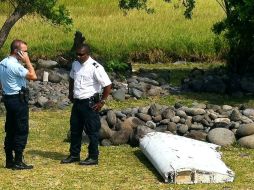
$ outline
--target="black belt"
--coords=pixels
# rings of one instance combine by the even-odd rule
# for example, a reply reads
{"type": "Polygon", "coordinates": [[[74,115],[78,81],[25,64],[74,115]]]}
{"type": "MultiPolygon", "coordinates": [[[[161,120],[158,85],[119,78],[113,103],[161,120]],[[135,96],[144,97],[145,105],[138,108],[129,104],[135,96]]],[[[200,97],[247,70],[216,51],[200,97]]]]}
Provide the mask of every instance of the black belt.
{"type": "Polygon", "coordinates": [[[19,94],[14,94],[10,95],[4,95],[2,96],[6,99],[19,98],[19,94]]]}
{"type": "Polygon", "coordinates": [[[85,102],[89,102],[90,98],[82,99],[80,99],[74,98],[74,102],[80,103],[85,102]]]}

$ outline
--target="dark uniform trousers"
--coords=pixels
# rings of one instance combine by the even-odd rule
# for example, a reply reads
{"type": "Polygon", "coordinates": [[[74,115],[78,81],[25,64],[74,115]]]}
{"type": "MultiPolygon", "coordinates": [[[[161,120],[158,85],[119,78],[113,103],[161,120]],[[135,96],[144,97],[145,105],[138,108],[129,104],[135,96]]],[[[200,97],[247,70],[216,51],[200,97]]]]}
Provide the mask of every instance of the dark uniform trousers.
{"type": "Polygon", "coordinates": [[[12,155],[12,151],[14,151],[16,155],[22,155],[23,152],[27,143],[28,134],[29,130],[28,117],[29,119],[29,110],[28,103],[20,100],[19,95],[5,95],[4,98],[4,103],[6,110],[6,116],[5,129],[6,135],[5,139],[4,144],[5,151],[7,155],[11,153],[12,155]]]}
{"type": "Polygon", "coordinates": [[[101,125],[99,116],[98,112],[94,111],[91,107],[91,100],[89,103],[89,99],[85,99],[81,100],[75,99],[74,102],[71,113],[70,123],[71,139],[70,154],[73,156],[80,156],[81,146],[82,134],[83,130],[85,131],[89,138],[90,142],[88,148],[88,157],[95,159],[98,159],[99,152],[98,148],[99,140],[99,132],[101,125]]]}

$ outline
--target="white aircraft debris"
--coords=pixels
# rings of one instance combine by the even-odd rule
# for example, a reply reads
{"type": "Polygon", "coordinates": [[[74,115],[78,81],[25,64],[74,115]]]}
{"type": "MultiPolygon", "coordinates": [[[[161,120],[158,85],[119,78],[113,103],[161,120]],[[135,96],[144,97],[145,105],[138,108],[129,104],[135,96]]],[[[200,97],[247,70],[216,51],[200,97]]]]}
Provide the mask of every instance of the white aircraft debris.
{"type": "Polygon", "coordinates": [[[140,139],[140,147],[142,151],[161,175],[164,178],[165,182],[180,184],[210,183],[217,183],[232,182],[235,176],[234,172],[227,167],[221,159],[221,155],[216,149],[220,147],[220,146],[213,144],[200,141],[180,136],[165,133],[157,132],[151,132],[146,135],[140,139]]]}

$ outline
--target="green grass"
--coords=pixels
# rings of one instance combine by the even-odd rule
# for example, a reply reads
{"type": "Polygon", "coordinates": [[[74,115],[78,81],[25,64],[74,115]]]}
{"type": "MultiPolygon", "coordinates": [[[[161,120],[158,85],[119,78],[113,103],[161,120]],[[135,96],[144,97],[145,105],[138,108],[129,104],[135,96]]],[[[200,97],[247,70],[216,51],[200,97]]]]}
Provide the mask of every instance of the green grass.
{"type": "MultiPolygon", "coordinates": [[[[74,21],[73,31],[66,34],[62,28],[56,28],[45,22],[38,16],[28,16],[18,22],[11,31],[7,41],[2,49],[0,55],[2,56],[8,53],[10,42],[16,38],[21,38],[28,42],[31,49],[31,53],[32,57],[53,57],[70,49],[73,42],[74,33],[77,29],[84,33],[88,43],[92,46],[94,51],[101,56],[107,59],[120,59],[133,52],[140,51],[144,52],[154,49],[161,49],[168,53],[172,53],[182,57],[195,56],[195,57],[216,59],[219,54],[216,53],[213,43],[215,35],[210,30],[213,24],[224,17],[224,13],[215,0],[198,1],[192,20],[186,20],[183,15],[184,8],[177,8],[172,4],[156,0],[151,1],[150,6],[156,8],[155,14],[148,15],[143,11],[130,11],[126,17],[123,12],[118,8],[118,0],[75,0],[71,1],[67,0],[61,0],[60,2],[65,4],[69,10],[74,21]]],[[[0,13],[0,27],[4,22],[9,12],[8,5],[1,4],[3,12],[0,13]]],[[[222,44],[222,47],[226,46],[222,44]]]]}
{"type": "MultiPolygon", "coordinates": [[[[107,190],[116,189],[131,189],[149,189],[153,190],[158,189],[194,189],[202,190],[207,189],[211,190],[226,189],[254,189],[254,171],[253,167],[254,161],[254,150],[234,147],[226,148],[222,149],[223,155],[223,159],[228,166],[237,174],[234,183],[216,184],[177,185],[164,183],[158,173],[138,148],[131,148],[129,145],[113,147],[100,147],[100,162],[98,166],[92,166],[86,167],[75,164],[65,165],[60,165],[60,160],[68,155],[69,144],[64,142],[69,126],[70,109],[63,111],[48,111],[32,112],[30,115],[30,130],[29,141],[25,153],[26,162],[34,164],[35,168],[29,171],[15,171],[4,169],[4,151],[1,147],[0,166],[0,189],[25,189],[90,189],[88,190],[99,189],[107,190]]],[[[87,153],[87,145],[82,146],[82,158],[85,158],[87,153]]],[[[1,127],[0,136],[1,143],[5,137],[4,131],[1,127]]],[[[0,125],[4,126],[4,117],[0,117],[0,125]]]]}
{"type": "Polygon", "coordinates": [[[184,105],[191,106],[195,102],[209,104],[225,105],[238,106],[244,105],[245,107],[252,108],[254,107],[254,100],[253,96],[245,96],[241,98],[234,98],[230,96],[226,95],[213,94],[209,93],[182,93],[178,95],[171,95],[163,97],[149,97],[145,99],[134,100],[130,99],[123,102],[119,102],[114,100],[112,100],[107,103],[109,107],[109,108],[120,109],[130,107],[148,106],[154,103],[156,103],[164,105],[173,105],[177,102],[178,102],[184,105]]]}
{"type": "MultiPolygon", "coordinates": [[[[227,165],[237,174],[234,183],[215,184],[177,185],[164,183],[162,178],[139,149],[140,148],[132,148],[127,145],[122,146],[100,147],[100,162],[98,166],[92,166],[86,167],[75,164],[65,165],[60,165],[60,160],[68,156],[69,144],[65,141],[69,127],[70,107],[65,110],[54,110],[31,112],[30,117],[30,128],[29,141],[25,153],[26,162],[34,164],[35,168],[30,171],[14,171],[5,169],[4,164],[5,160],[3,146],[0,150],[2,156],[0,156],[0,189],[16,189],[20,190],[35,189],[87,189],[91,190],[95,189],[110,190],[114,189],[125,190],[142,189],[149,190],[163,189],[167,190],[172,189],[218,190],[219,189],[223,190],[254,189],[254,171],[253,166],[254,154],[254,150],[237,147],[222,148],[223,155],[223,159],[227,165]]],[[[236,106],[244,104],[248,107],[254,107],[254,98],[246,96],[240,99],[235,99],[231,97],[224,95],[197,93],[185,93],[187,94],[171,95],[164,97],[151,97],[146,99],[134,100],[129,99],[123,102],[119,102],[114,100],[107,101],[105,108],[115,109],[115,110],[124,108],[146,106],[156,103],[167,105],[174,105],[176,101],[189,106],[194,102],[217,104],[221,105],[226,104],[236,106]]],[[[135,70],[142,68],[171,69],[173,76],[176,71],[178,75],[188,72],[195,66],[200,68],[207,69],[222,65],[223,64],[198,64],[188,63],[181,65],[148,65],[138,64],[134,65],[135,70]]],[[[81,155],[83,159],[87,156],[87,145],[83,145],[81,155]]],[[[0,129],[0,141],[4,142],[4,127],[0,129]]],[[[4,116],[0,116],[0,126],[4,126],[4,120],[4,116]]],[[[179,84],[179,77],[173,77],[173,83],[179,84]]]]}

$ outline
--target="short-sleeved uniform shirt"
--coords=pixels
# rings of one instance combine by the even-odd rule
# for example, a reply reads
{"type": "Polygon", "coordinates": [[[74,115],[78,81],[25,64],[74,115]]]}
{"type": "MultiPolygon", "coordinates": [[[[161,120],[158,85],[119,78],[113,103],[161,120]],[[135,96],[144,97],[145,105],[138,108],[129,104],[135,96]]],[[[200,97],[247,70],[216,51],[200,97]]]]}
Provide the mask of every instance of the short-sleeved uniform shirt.
{"type": "Polygon", "coordinates": [[[101,65],[93,59],[90,56],[87,61],[81,64],[80,62],[76,61],[75,60],[72,64],[72,68],[70,73],[70,77],[75,80],[74,81],[74,88],[73,92],[74,94],[74,98],[79,99],[84,99],[89,98],[95,94],[101,91],[101,88],[107,86],[111,84],[111,80],[109,78],[102,65],[101,65]]]}
{"type": "Polygon", "coordinates": [[[0,81],[3,91],[5,95],[11,95],[18,94],[21,89],[22,86],[26,87],[26,78],[25,78],[28,72],[28,71],[15,57],[11,56],[9,56],[1,61],[0,64],[0,81]]]}

